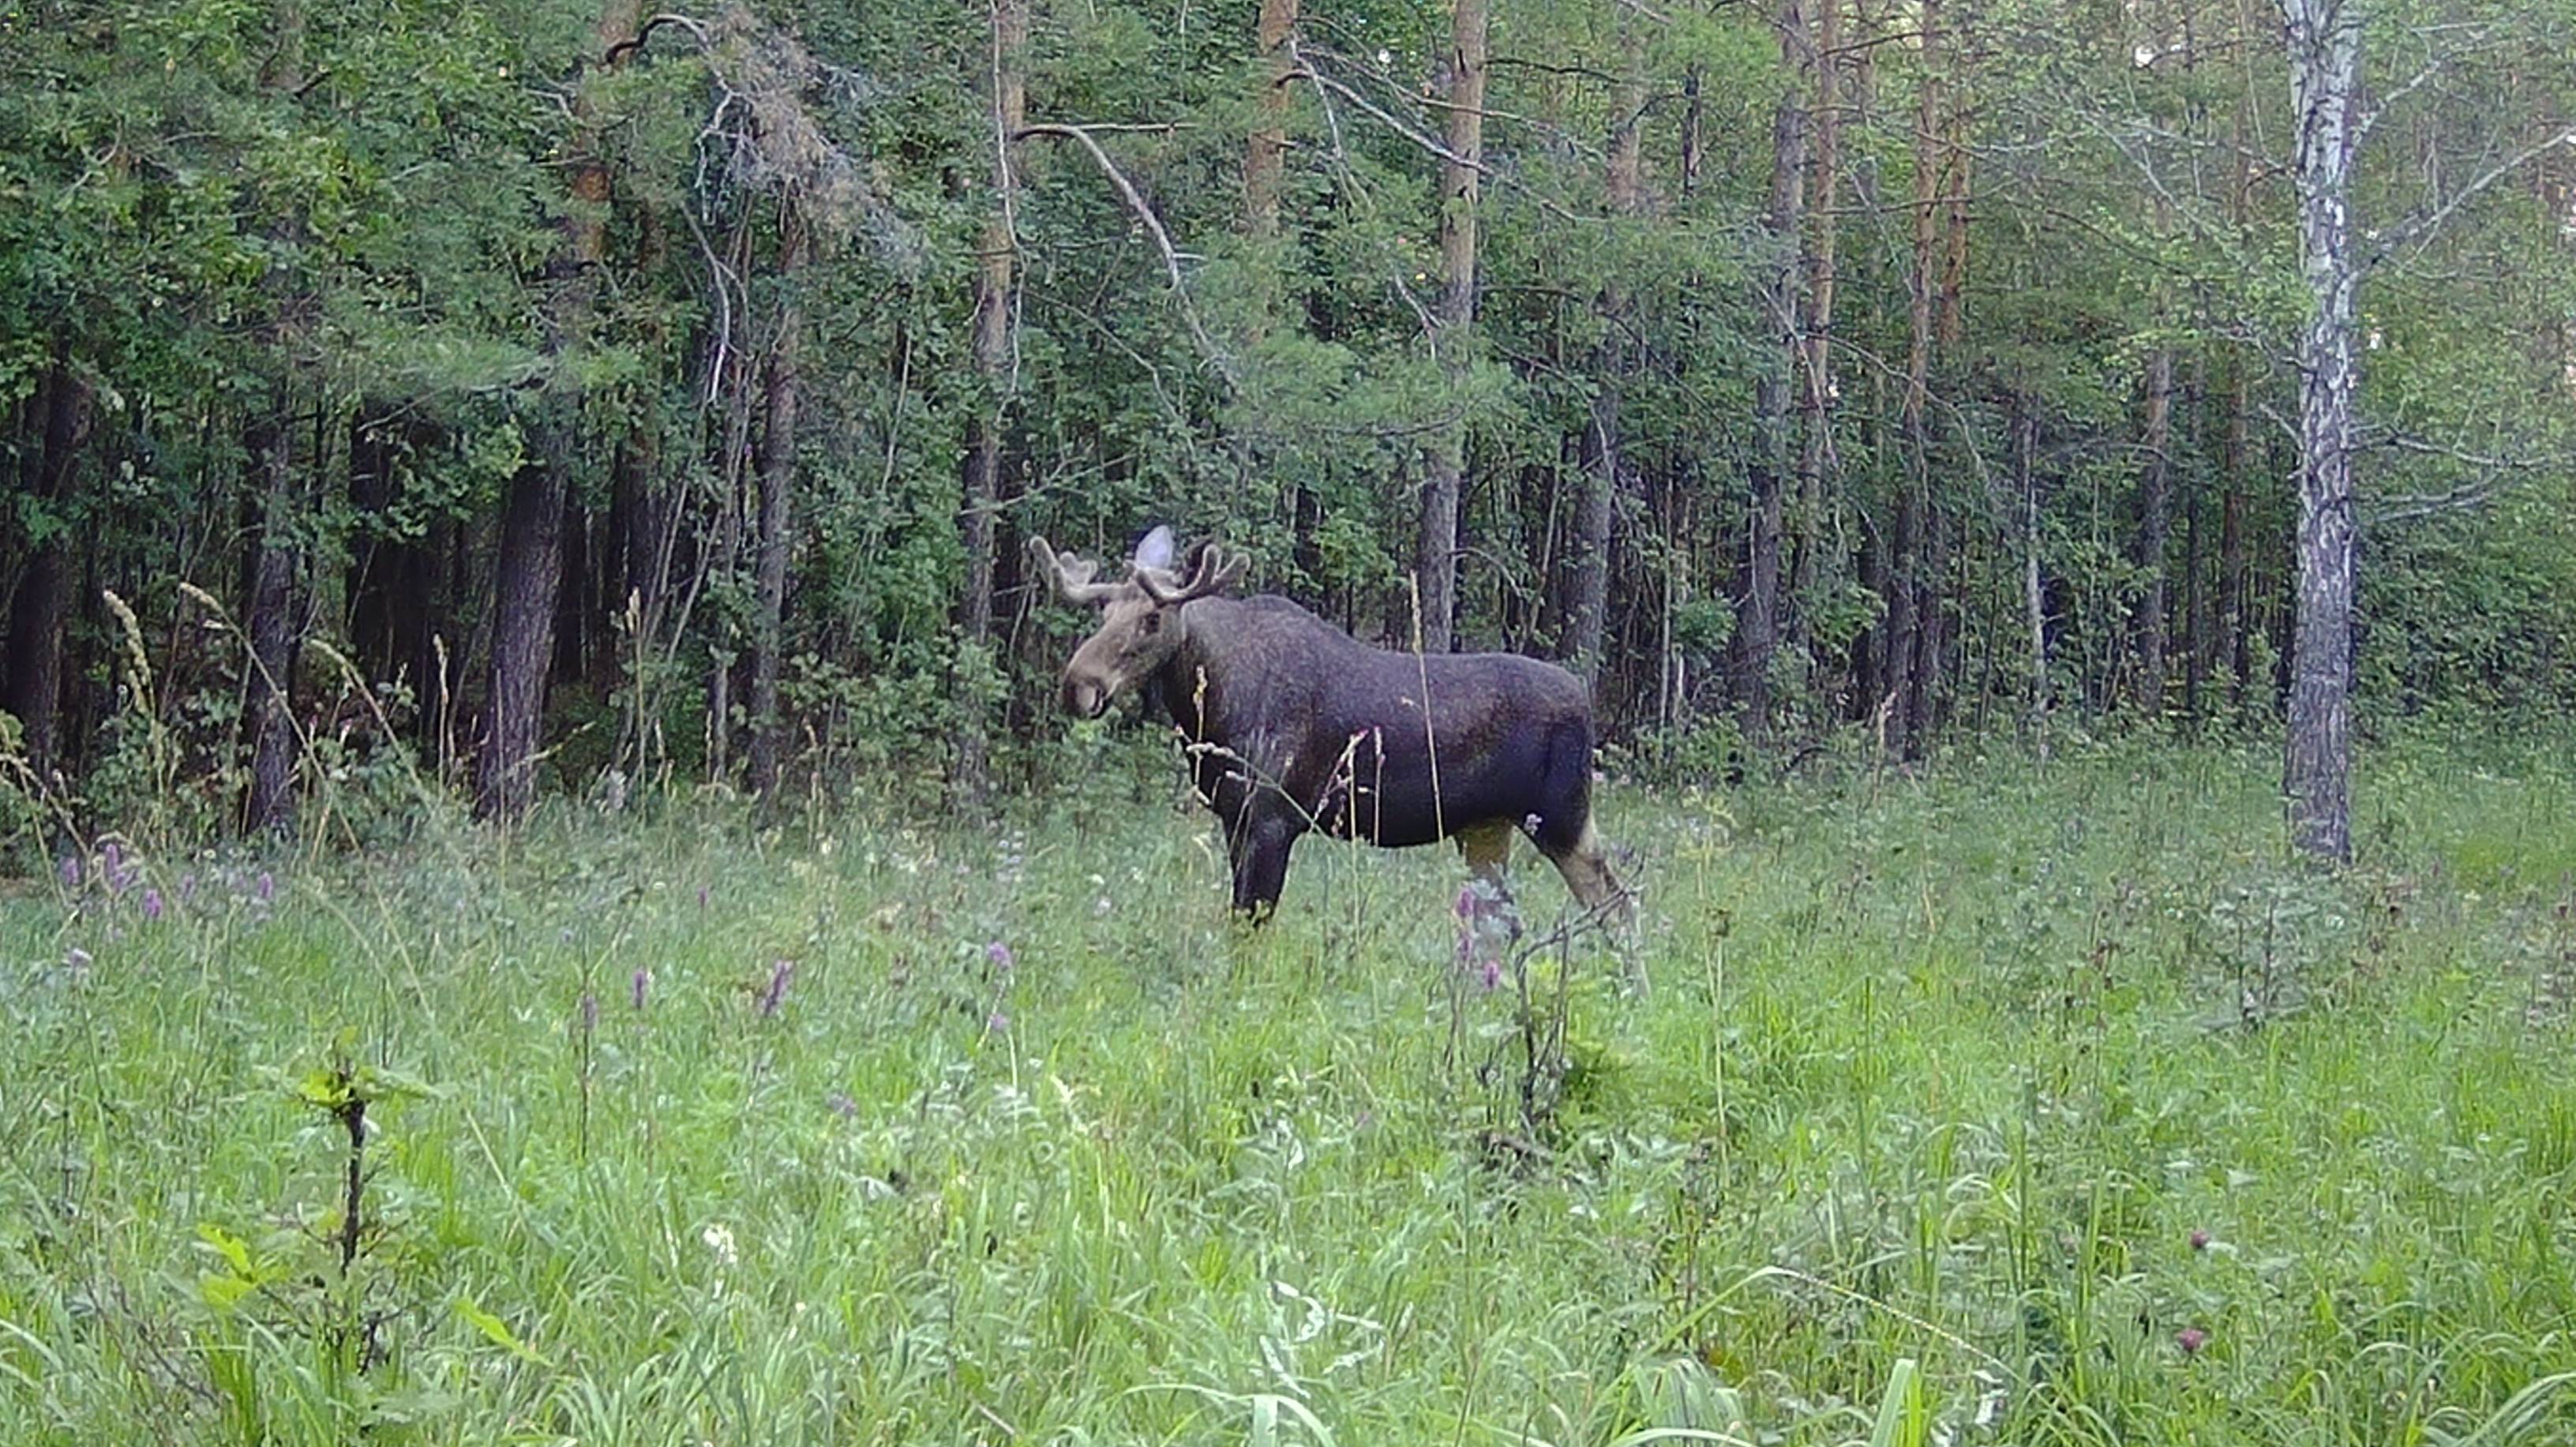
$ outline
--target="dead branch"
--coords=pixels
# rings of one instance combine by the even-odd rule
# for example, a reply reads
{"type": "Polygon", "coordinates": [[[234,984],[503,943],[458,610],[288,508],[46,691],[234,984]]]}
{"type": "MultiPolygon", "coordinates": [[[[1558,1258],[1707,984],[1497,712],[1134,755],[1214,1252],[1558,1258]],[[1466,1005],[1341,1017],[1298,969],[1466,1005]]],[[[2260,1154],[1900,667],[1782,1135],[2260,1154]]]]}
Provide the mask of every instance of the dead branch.
{"type": "Polygon", "coordinates": [[[1162,257],[1186,326],[1197,344],[1231,390],[1239,382],[1230,358],[1216,345],[1203,326],[1189,292],[1177,250],[1162,223],[1126,174],[1115,164],[1087,126],[1063,123],[1036,123],[1023,126],[1011,139],[1018,140],[1039,136],[1073,139],[1088,152],[1154,241],[1162,257]]]}

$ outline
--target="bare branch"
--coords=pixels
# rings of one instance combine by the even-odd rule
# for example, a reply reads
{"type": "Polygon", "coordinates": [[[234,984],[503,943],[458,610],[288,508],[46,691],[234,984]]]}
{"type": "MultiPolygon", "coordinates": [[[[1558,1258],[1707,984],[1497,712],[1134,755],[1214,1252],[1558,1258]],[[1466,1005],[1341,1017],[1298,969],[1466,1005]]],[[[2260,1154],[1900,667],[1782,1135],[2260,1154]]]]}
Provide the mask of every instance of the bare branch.
{"type": "Polygon", "coordinates": [[[1468,167],[1496,182],[1521,192],[1548,213],[1571,223],[1597,222],[1604,218],[1581,216],[1539,194],[1480,159],[1471,160],[1455,153],[1440,141],[1411,126],[1375,104],[1348,85],[1301,63],[1299,68],[1286,73],[1281,80],[1305,80],[1341,96],[1356,107],[1375,118],[1412,144],[1444,162],[1468,167]]]}
{"type": "Polygon", "coordinates": [[[2553,134],[2518,151],[2488,169],[2457,190],[2430,213],[2405,223],[2388,234],[2364,263],[2366,269],[2374,268],[2404,248],[2428,246],[2440,227],[2466,203],[2550,150],[2565,146],[2576,146],[2576,126],[2563,126],[2553,134]]]}
{"type": "Polygon", "coordinates": [[[1239,382],[1230,358],[1218,347],[1202,325],[1183,274],[1180,257],[1166,229],[1127,175],[1118,167],[1086,126],[1060,123],[1038,123],[1023,126],[1011,139],[1019,140],[1035,136],[1064,137],[1075,141],[1089,153],[1159,248],[1186,326],[1208,360],[1231,389],[1239,382]]]}

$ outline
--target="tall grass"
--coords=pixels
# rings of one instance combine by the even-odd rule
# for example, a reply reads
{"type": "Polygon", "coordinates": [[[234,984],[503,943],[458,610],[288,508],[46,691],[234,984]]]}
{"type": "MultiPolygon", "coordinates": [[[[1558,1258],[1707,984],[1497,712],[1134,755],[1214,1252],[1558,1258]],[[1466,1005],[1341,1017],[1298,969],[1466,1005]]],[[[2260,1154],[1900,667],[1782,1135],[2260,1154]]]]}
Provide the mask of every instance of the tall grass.
{"type": "MultiPolygon", "coordinates": [[[[1866,770],[1708,794],[1611,790],[1602,817],[1645,866],[1644,994],[1594,947],[1532,960],[1529,991],[1459,973],[1454,857],[1306,843],[1275,924],[1250,935],[1225,923],[1222,852],[1162,788],[1048,800],[994,829],[824,811],[784,828],[709,809],[557,812],[506,839],[444,828],[376,852],[241,857],[119,847],[0,905],[0,1442],[340,1442],[2347,1443],[2569,1441],[2576,924],[2576,780],[2562,754],[2389,746],[2364,777],[2362,868],[2325,880],[2284,862],[2268,755],[2131,749],[1955,763],[1924,779],[1866,770]],[[1564,1000],[1546,1108],[1524,1103],[1525,1010],[1564,1000]],[[358,1223],[348,1221],[351,1097],[365,1098],[358,1223]]],[[[1521,900],[1541,920],[1566,902],[1552,874],[1523,862],[1521,900]]]]}

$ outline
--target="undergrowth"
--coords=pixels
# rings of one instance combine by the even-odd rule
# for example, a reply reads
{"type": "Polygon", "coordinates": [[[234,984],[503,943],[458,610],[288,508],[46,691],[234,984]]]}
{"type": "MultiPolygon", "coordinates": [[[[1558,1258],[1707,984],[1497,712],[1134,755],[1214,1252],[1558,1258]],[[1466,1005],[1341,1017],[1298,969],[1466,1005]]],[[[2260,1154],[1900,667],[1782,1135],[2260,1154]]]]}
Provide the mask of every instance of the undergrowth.
{"type": "Polygon", "coordinates": [[[1548,945],[1565,891],[1524,857],[1521,936],[1489,931],[1454,856],[1305,843],[1280,917],[1257,934],[1225,922],[1222,850],[1163,786],[1050,796],[991,829],[824,809],[771,825],[716,805],[563,805],[512,836],[425,827],[373,852],[232,853],[104,840],[0,902],[0,1441],[591,1442],[2502,1443],[2568,1440],[2576,1001],[2576,779],[2561,752],[2392,745],[2365,760],[2361,866],[2328,878],[2284,860],[2268,755],[2177,747],[1954,761],[1924,777],[1836,766],[1724,791],[1609,791],[1604,828],[1636,851],[1647,916],[1625,953],[1591,934],[1548,945]]]}

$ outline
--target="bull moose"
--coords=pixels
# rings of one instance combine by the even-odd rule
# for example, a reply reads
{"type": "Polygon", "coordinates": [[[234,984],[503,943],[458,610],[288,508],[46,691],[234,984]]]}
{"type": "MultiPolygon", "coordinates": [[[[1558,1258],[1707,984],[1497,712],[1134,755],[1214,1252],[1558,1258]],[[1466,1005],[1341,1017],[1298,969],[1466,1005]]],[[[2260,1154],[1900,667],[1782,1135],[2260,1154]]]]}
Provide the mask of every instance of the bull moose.
{"type": "Polygon", "coordinates": [[[1515,829],[1525,833],[1554,864],[1587,913],[1626,915],[1632,896],[1609,868],[1591,819],[1592,723],[1587,686],[1561,667],[1512,653],[1415,654],[1370,647],[1283,596],[1224,597],[1244,563],[1211,540],[1198,545],[1184,570],[1174,570],[1172,532],[1158,525],[1138,544],[1123,582],[1094,581],[1099,566],[1032,537],[1028,550],[1038,573],[1066,603],[1100,607],[1100,627],[1076,649],[1062,677],[1062,703],[1076,717],[1099,717],[1123,691],[1138,689],[1159,700],[1184,739],[1198,796],[1224,822],[1233,876],[1233,907],[1257,922],[1275,910],[1294,843],[1310,830],[1394,848],[1455,838],[1473,871],[1500,889],[1515,829]]]}

